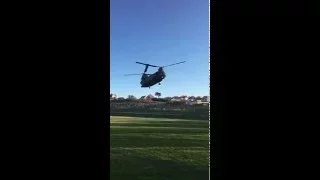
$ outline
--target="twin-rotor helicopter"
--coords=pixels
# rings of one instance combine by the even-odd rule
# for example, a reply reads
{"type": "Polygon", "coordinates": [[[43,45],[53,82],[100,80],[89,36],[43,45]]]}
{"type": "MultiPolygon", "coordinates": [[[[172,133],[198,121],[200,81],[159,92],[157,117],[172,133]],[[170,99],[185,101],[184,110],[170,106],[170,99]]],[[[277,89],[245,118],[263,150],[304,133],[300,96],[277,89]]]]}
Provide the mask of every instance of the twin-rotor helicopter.
{"type": "Polygon", "coordinates": [[[155,85],[156,84],[162,85],[161,84],[160,82],[166,77],[166,73],[164,71],[164,67],[167,67],[183,63],[187,62],[185,61],[181,61],[183,62],[180,62],[164,66],[157,66],[149,64],[138,62],[135,63],[145,65],[145,69],[143,73],[137,74],[128,74],[124,76],[139,75],[143,74],[142,75],[141,77],[141,81],[140,83],[142,88],[147,87],[151,88],[150,87],[155,85]],[[158,71],[152,74],[147,74],[148,67],[158,67],[158,71]]]}

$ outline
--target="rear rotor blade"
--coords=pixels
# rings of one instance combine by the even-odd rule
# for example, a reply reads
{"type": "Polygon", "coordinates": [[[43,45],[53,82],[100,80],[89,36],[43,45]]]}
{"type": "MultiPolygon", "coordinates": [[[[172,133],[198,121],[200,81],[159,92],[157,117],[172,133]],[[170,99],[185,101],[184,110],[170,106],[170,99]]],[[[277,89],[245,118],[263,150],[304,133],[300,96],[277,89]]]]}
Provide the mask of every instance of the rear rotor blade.
{"type": "Polygon", "coordinates": [[[162,67],[166,67],[175,65],[187,62],[185,61],[181,61],[183,62],[180,62],[168,65],[162,67]]]}
{"type": "Polygon", "coordinates": [[[140,64],[152,67],[159,67],[161,66],[157,66],[149,64],[138,62],[135,63],[140,64]]]}
{"type": "Polygon", "coordinates": [[[138,75],[142,75],[144,73],[140,73],[138,74],[126,74],[123,76],[129,76],[138,75]]]}

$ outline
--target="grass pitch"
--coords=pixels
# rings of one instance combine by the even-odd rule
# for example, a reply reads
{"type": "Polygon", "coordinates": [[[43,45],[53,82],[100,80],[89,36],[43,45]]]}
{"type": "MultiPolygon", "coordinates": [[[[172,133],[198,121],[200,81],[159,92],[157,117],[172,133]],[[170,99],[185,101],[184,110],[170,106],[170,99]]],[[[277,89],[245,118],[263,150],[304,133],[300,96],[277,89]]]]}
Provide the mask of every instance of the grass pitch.
{"type": "Polygon", "coordinates": [[[209,142],[208,140],[209,122],[205,120],[180,120],[131,117],[119,117],[111,116],[110,139],[110,179],[113,180],[205,180],[209,179],[209,162],[208,158],[209,152],[209,142]]]}

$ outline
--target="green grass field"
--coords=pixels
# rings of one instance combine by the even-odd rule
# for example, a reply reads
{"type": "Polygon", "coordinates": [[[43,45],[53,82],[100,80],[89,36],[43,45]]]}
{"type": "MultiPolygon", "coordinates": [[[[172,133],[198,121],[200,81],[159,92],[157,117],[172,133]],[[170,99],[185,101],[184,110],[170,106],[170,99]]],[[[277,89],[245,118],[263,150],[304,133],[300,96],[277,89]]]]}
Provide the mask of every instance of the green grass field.
{"type": "Polygon", "coordinates": [[[209,126],[208,121],[200,120],[184,120],[152,118],[131,117],[111,116],[110,139],[110,176],[111,180],[205,180],[209,179],[209,162],[208,158],[209,152],[208,148],[209,146],[208,136],[209,126]]]}

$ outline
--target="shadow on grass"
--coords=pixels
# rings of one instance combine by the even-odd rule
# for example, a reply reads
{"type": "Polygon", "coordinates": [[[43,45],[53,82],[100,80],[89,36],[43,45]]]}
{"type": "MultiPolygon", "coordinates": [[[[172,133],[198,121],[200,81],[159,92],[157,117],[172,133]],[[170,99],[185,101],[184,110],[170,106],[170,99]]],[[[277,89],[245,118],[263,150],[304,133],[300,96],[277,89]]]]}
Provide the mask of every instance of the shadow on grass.
{"type": "Polygon", "coordinates": [[[148,123],[112,123],[109,125],[114,126],[121,126],[138,127],[136,128],[143,127],[150,127],[155,128],[159,127],[159,128],[163,127],[167,127],[172,128],[170,127],[185,128],[205,128],[209,129],[209,124],[181,124],[159,123],[155,124],[157,123],[152,124],[148,123]]]}
{"type": "Polygon", "coordinates": [[[208,179],[209,169],[207,164],[208,142],[208,135],[209,129],[206,123],[195,121],[186,122],[182,121],[165,122],[160,120],[154,120],[142,121],[139,118],[129,119],[130,120],[123,119],[117,122],[111,120],[110,137],[110,162],[111,180],[171,180],[200,180],[208,179]]]}
{"type": "Polygon", "coordinates": [[[160,127],[154,128],[149,128],[129,127],[125,127],[121,126],[119,127],[111,127],[110,129],[110,133],[111,135],[115,133],[119,134],[124,133],[142,133],[140,134],[147,133],[161,133],[168,134],[166,133],[177,134],[187,134],[185,135],[192,134],[200,134],[198,133],[208,134],[209,132],[209,128],[188,128],[190,129],[175,127],[170,127],[158,128],[160,127]]]}
{"type": "Polygon", "coordinates": [[[181,163],[170,160],[164,160],[158,159],[154,157],[147,156],[137,153],[133,150],[111,150],[110,159],[110,179],[113,180],[169,180],[207,180],[209,177],[209,170],[208,166],[190,165],[181,163]]]}
{"type": "Polygon", "coordinates": [[[110,115],[113,116],[123,116],[138,117],[157,118],[179,119],[201,120],[209,120],[209,112],[203,113],[204,112],[199,113],[189,112],[177,112],[173,113],[165,112],[143,112],[125,111],[127,112],[121,111],[110,111],[110,115]]]}
{"type": "Polygon", "coordinates": [[[173,128],[167,129],[133,128],[111,128],[110,139],[110,145],[114,148],[123,146],[130,147],[152,147],[156,146],[161,147],[193,147],[195,146],[208,148],[208,144],[209,140],[207,136],[208,130],[207,128],[197,129],[185,129],[173,128]],[[194,135],[203,135],[199,138],[195,138],[194,135]]]}
{"type": "Polygon", "coordinates": [[[169,147],[167,146],[174,147],[187,147],[185,148],[192,147],[200,147],[209,148],[208,144],[209,140],[195,140],[176,138],[169,138],[153,137],[133,136],[135,137],[123,136],[111,136],[110,141],[110,147],[114,148],[123,146],[124,145],[129,148],[132,147],[134,148],[139,147],[155,147],[153,146],[162,147],[169,147]]]}

